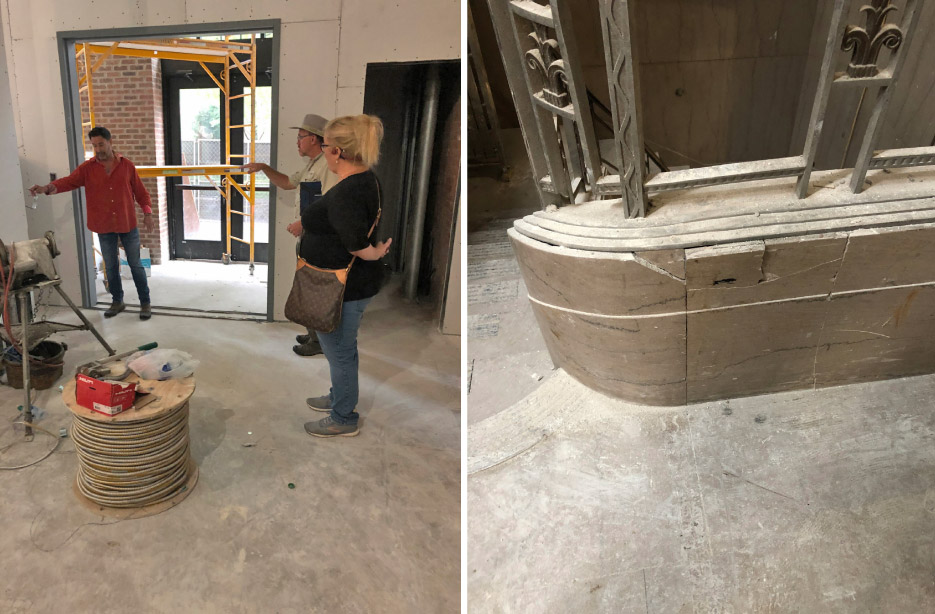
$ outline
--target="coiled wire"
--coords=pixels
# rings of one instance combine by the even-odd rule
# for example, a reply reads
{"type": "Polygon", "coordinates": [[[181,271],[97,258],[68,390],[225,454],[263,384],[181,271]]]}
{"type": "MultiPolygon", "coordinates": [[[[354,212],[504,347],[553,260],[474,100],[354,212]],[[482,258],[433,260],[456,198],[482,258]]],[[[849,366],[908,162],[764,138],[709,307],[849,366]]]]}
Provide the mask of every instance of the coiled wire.
{"type": "Polygon", "coordinates": [[[181,492],[189,477],[189,451],[188,402],[168,413],[151,419],[126,422],[104,422],[86,419],[76,414],[72,429],[72,437],[75,443],[79,463],[77,485],[82,494],[98,505],[115,508],[131,508],[142,507],[167,501],[181,492]]]}

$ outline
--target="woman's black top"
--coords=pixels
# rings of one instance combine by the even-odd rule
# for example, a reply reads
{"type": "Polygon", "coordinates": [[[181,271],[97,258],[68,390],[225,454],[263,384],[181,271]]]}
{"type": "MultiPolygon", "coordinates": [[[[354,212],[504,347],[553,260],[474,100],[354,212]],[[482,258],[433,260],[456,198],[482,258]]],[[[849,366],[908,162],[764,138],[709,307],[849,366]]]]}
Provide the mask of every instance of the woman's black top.
{"type": "MultiPolygon", "coordinates": [[[[379,203],[379,193],[378,181],[374,173],[369,171],[351,175],[340,181],[318,200],[310,205],[301,218],[304,234],[301,241],[300,254],[308,263],[319,268],[336,269],[345,268],[352,259],[351,253],[375,244],[377,233],[375,228],[368,240],[368,234],[377,214],[379,203]]],[[[379,261],[367,261],[357,257],[352,267],[347,282],[344,298],[345,302],[373,297],[378,292],[383,280],[383,264],[379,261]]]]}

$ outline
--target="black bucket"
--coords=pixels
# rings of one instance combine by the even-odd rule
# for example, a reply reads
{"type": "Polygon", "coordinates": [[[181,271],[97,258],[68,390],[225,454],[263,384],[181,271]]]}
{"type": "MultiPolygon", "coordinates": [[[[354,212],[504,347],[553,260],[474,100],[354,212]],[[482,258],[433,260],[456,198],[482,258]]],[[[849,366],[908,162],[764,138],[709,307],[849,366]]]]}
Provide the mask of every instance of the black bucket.
{"type": "MultiPolygon", "coordinates": [[[[30,350],[30,356],[34,359],[30,366],[30,388],[37,390],[50,389],[63,373],[64,354],[67,348],[65,344],[45,339],[30,350]]],[[[17,354],[14,358],[9,351],[3,356],[2,363],[7,373],[8,383],[12,388],[23,389],[22,357],[17,354]]]]}

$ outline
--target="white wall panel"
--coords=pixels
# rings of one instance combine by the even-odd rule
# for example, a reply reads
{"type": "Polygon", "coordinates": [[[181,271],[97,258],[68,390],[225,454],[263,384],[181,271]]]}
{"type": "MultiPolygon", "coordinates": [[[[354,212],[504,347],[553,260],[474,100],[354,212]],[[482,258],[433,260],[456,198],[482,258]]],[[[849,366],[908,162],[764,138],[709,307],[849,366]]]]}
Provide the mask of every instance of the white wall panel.
{"type": "Polygon", "coordinates": [[[9,76],[5,40],[7,35],[5,29],[0,34],[0,185],[5,185],[4,200],[9,203],[9,211],[2,211],[0,227],[0,239],[7,243],[28,239],[28,232],[24,191],[21,185],[21,169],[19,151],[17,144],[13,106],[9,76]]]}
{"type": "MultiPolygon", "coordinates": [[[[281,33],[281,52],[279,72],[279,121],[278,170],[290,174],[300,169],[306,161],[297,154],[296,130],[289,128],[299,124],[306,113],[315,113],[331,119],[335,114],[335,103],[338,27],[338,21],[282,24],[281,33]]],[[[276,307],[274,317],[282,320],[284,304],[290,290],[295,268],[295,238],[286,231],[286,226],[293,221],[295,191],[277,190],[276,246],[274,287],[276,307]]]]}
{"type": "Polygon", "coordinates": [[[140,18],[140,25],[151,26],[176,25],[186,23],[186,0],[139,0],[140,18]]]}
{"type": "Polygon", "coordinates": [[[197,23],[278,18],[284,23],[336,20],[340,17],[340,0],[267,0],[263,2],[252,0],[227,0],[223,2],[216,0],[188,0],[185,4],[186,20],[190,23],[197,23]]]}
{"type": "Polygon", "coordinates": [[[337,94],[337,106],[336,115],[350,115],[362,113],[364,98],[364,87],[359,86],[353,87],[339,87],[337,94]]]}
{"type": "Polygon", "coordinates": [[[452,59],[460,57],[460,0],[404,0],[386,3],[369,0],[345,0],[342,17],[341,43],[339,73],[339,87],[364,86],[366,63],[378,62],[452,59]]]}
{"type": "Polygon", "coordinates": [[[79,1],[57,0],[8,0],[10,9],[9,15],[14,41],[21,38],[42,37],[61,31],[131,27],[142,25],[141,17],[142,13],[136,0],[85,0],[79,1]]]}

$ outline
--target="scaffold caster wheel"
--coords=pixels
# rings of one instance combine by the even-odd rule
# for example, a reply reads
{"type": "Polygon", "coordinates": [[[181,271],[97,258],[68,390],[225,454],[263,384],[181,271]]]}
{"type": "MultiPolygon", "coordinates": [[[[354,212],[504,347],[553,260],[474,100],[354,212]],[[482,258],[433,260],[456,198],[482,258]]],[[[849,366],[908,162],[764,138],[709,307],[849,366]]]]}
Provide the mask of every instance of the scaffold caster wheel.
{"type": "Polygon", "coordinates": [[[222,263],[226,265],[229,265],[231,261],[230,254],[224,253],[226,254],[222,254],[222,263]]]}
{"type": "Polygon", "coordinates": [[[251,262],[249,266],[249,272],[250,276],[253,276],[254,274],[254,270],[255,268],[254,263],[251,262]]]}

